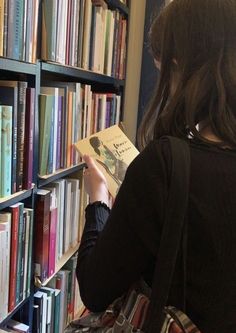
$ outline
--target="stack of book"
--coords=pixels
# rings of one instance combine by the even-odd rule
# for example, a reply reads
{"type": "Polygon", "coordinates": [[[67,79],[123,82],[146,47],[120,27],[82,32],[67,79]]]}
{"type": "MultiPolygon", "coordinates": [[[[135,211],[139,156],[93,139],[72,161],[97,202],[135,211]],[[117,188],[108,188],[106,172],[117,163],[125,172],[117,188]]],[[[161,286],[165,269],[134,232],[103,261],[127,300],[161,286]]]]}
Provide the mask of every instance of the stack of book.
{"type": "Polygon", "coordinates": [[[8,58],[34,63],[36,62],[37,49],[38,23],[39,0],[29,0],[25,1],[21,0],[0,0],[0,55],[8,58]]]}
{"type": "Polygon", "coordinates": [[[36,203],[36,220],[35,227],[36,231],[35,236],[35,275],[41,278],[42,283],[43,282],[54,274],[57,263],[63,255],[71,249],[77,247],[79,240],[80,201],[80,184],[78,179],[72,179],[61,179],[52,183],[46,188],[39,190],[38,189],[36,203]]]}
{"type": "Polygon", "coordinates": [[[127,21],[118,10],[114,11],[108,9],[104,0],[84,0],[76,1],[70,0],[66,1],[60,0],[44,0],[42,9],[43,15],[42,38],[41,55],[42,59],[57,62],[63,64],[80,67],[121,79],[124,79],[125,75],[126,43],[127,25],[127,21]]]}
{"type": "Polygon", "coordinates": [[[91,86],[78,83],[57,83],[58,87],[41,87],[40,104],[40,153],[39,174],[42,176],[54,173],[57,170],[75,165],[79,163],[79,156],[74,147],[75,142],[98,131],[118,123],[120,118],[120,113],[121,97],[112,93],[96,93],[91,91],[91,86]]]}
{"type": "Polygon", "coordinates": [[[27,82],[17,81],[0,81],[0,146],[1,150],[0,159],[0,197],[4,197],[22,190],[25,189],[30,189],[32,186],[33,159],[33,144],[34,122],[35,98],[35,88],[29,88],[27,82]]]}
{"type": "Polygon", "coordinates": [[[79,291],[75,273],[77,261],[77,254],[75,254],[57,274],[53,277],[48,285],[39,289],[34,295],[34,309],[33,332],[44,332],[63,333],[65,328],[79,313],[83,307],[79,294],[79,291]]]}
{"type": "Polygon", "coordinates": [[[0,215],[0,292],[0,321],[4,319],[7,315],[10,312],[23,300],[30,295],[31,276],[32,258],[33,219],[33,209],[24,208],[24,203],[19,203],[9,207],[8,212],[1,212],[0,215]]]}

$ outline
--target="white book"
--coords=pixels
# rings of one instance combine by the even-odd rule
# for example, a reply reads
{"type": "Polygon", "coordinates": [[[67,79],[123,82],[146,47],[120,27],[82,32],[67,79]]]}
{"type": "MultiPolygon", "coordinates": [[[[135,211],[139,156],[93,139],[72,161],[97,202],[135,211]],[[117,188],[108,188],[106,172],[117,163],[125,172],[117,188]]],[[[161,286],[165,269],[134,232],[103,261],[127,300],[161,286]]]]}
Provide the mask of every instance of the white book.
{"type": "Polygon", "coordinates": [[[103,73],[104,73],[104,67],[105,51],[106,33],[107,27],[106,29],[107,23],[107,16],[108,10],[105,8],[103,8],[102,15],[102,32],[101,39],[102,37],[101,44],[101,50],[100,67],[100,72],[103,73]]]}
{"type": "Polygon", "coordinates": [[[63,253],[63,232],[64,226],[63,228],[64,222],[64,214],[65,186],[65,181],[66,180],[62,179],[53,183],[50,185],[55,186],[56,190],[57,204],[57,208],[58,212],[57,217],[57,225],[56,244],[56,263],[61,257],[63,253]]]}
{"type": "Polygon", "coordinates": [[[101,19],[102,7],[100,6],[95,6],[95,13],[96,17],[95,24],[94,30],[95,28],[94,49],[93,62],[92,66],[92,70],[96,72],[100,72],[100,58],[101,40],[101,35],[102,17],[101,19]]]}
{"type": "Polygon", "coordinates": [[[29,245],[30,229],[31,218],[26,209],[23,210],[27,212],[26,218],[25,235],[25,248],[22,250],[25,252],[24,269],[24,275],[23,292],[23,297],[25,298],[27,295],[27,279],[28,277],[27,272],[29,268],[28,267],[29,261],[29,257],[28,253],[29,249],[29,245]]]}
{"type": "Polygon", "coordinates": [[[59,333],[64,333],[64,329],[66,325],[67,317],[67,308],[68,304],[67,300],[68,294],[68,279],[70,272],[71,271],[65,270],[60,270],[57,274],[61,281],[61,286],[60,291],[61,289],[60,308],[60,318],[59,333]]]}
{"type": "Polygon", "coordinates": [[[117,103],[116,104],[116,117],[115,124],[119,125],[120,121],[120,117],[121,105],[121,96],[117,95],[116,98],[117,103]]]}
{"type": "Polygon", "coordinates": [[[115,18],[115,12],[111,11],[109,11],[110,19],[110,29],[109,33],[108,48],[107,64],[107,68],[105,69],[105,73],[110,76],[111,76],[112,71],[113,49],[114,36],[115,18]]]}
{"type": "Polygon", "coordinates": [[[14,330],[12,331],[20,332],[24,332],[28,333],[29,331],[29,326],[23,323],[21,323],[15,320],[11,319],[10,319],[7,324],[7,326],[12,329],[14,330]]]}
{"type": "Polygon", "coordinates": [[[43,292],[39,291],[38,291],[34,294],[34,298],[38,298],[42,299],[42,309],[40,309],[40,312],[42,312],[42,317],[41,328],[41,332],[39,333],[46,333],[47,321],[47,294],[43,292]]]}
{"type": "Polygon", "coordinates": [[[0,294],[1,292],[2,297],[0,297],[1,301],[2,313],[3,318],[7,316],[8,310],[9,290],[9,286],[10,264],[10,258],[11,236],[11,213],[7,213],[3,212],[5,213],[0,213],[0,230],[2,233],[2,239],[1,243],[2,249],[1,254],[2,252],[2,272],[1,276],[2,276],[1,284],[2,288],[0,294]]]}
{"type": "Polygon", "coordinates": [[[70,246],[70,242],[71,226],[71,217],[74,212],[71,209],[71,199],[72,201],[71,194],[71,184],[70,180],[66,180],[66,193],[65,210],[64,217],[65,215],[64,231],[63,229],[64,235],[64,253],[65,253],[69,250],[70,246]]]}
{"type": "Polygon", "coordinates": [[[88,69],[89,67],[89,62],[90,42],[91,26],[92,8],[92,4],[91,0],[85,0],[84,22],[83,33],[83,47],[82,62],[82,66],[84,69],[88,69]]]}
{"type": "Polygon", "coordinates": [[[73,213],[71,219],[71,236],[70,240],[72,247],[76,246],[78,244],[79,226],[79,207],[80,191],[80,187],[79,189],[80,184],[79,179],[70,179],[71,185],[72,198],[71,205],[71,211],[73,211],[73,213]]]}
{"type": "Polygon", "coordinates": [[[87,111],[86,128],[86,136],[90,136],[91,134],[91,123],[92,107],[92,94],[91,87],[89,84],[87,94],[87,111]]]}

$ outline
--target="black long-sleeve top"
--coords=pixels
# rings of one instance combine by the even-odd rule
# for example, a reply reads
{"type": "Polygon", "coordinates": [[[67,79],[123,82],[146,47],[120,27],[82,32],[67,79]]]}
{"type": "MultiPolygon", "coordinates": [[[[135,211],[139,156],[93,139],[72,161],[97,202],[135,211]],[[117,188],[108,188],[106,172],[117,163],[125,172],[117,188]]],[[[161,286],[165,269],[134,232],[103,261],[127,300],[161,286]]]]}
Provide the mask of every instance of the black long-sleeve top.
{"type": "MultiPolygon", "coordinates": [[[[151,286],[156,254],[159,246],[162,228],[164,221],[164,214],[171,170],[171,156],[168,144],[153,141],[145,149],[131,164],[128,169],[124,180],[111,211],[105,205],[96,203],[88,206],[86,210],[86,221],[78,258],[77,272],[82,300],[87,307],[93,311],[102,311],[117,297],[127,291],[132,284],[142,275],[151,286]]],[[[192,141],[190,144],[191,162],[189,201],[187,214],[188,232],[187,261],[186,312],[203,333],[227,333],[234,332],[236,325],[236,150],[223,149],[192,141]]],[[[169,300],[172,305],[179,306],[177,298],[173,294],[169,300]]]]}

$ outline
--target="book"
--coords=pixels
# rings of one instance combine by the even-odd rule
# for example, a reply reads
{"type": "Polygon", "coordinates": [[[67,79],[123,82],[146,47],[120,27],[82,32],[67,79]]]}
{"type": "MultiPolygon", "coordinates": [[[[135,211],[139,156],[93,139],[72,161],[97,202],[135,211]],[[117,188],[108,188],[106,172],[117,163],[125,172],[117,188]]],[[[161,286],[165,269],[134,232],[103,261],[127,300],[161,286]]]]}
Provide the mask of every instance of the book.
{"type": "Polygon", "coordinates": [[[128,166],[132,161],[139,153],[136,148],[124,133],[119,127],[118,125],[114,125],[87,138],[79,141],[75,143],[75,147],[77,148],[81,155],[88,155],[94,158],[95,161],[100,170],[104,173],[108,184],[108,189],[113,198],[115,197],[121,184],[123,180],[128,166]]]}
{"type": "Polygon", "coordinates": [[[12,107],[10,106],[2,106],[4,105],[0,106],[2,110],[1,115],[2,113],[2,117],[1,138],[1,189],[0,197],[10,196],[11,192],[11,169],[12,159],[11,161],[12,155],[12,107]]]}

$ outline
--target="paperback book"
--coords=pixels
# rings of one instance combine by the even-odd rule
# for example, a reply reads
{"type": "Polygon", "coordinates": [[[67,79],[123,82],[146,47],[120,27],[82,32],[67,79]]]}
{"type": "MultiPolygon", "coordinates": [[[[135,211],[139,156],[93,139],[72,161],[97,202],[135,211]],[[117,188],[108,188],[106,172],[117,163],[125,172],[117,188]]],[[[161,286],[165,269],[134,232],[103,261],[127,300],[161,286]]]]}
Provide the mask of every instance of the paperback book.
{"type": "Polygon", "coordinates": [[[86,154],[92,157],[95,161],[100,170],[104,173],[108,184],[108,189],[113,198],[115,197],[123,180],[125,176],[126,170],[128,166],[139,153],[136,148],[124,133],[119,127],[118,125],[114,125],[87,138],[79,141],[74,145],[82,156],[86,154]]]}

